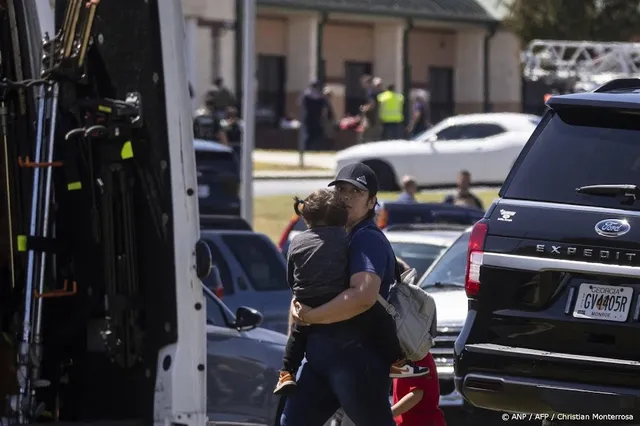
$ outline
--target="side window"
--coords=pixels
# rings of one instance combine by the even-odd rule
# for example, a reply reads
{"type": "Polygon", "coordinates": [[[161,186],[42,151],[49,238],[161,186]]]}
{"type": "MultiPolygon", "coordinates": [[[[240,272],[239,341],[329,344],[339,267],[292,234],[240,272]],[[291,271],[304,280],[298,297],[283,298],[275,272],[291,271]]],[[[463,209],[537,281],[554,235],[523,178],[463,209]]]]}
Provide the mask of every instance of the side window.
{"type": "Polygon", "coordinates": [[[286,290],[289,288],[286,280],[286,267],[283,261],[282,254],[271,244],[256,234],[229,234],[222,237],[223,240],[229,248],[243,269],[254,289],[261,291],[286,290]]]}
{"type": "Polygon", "coordinates": [[[207,292],[204,292],[205,298],[207,323],[210,325],[214,325],[223,327],[227,325],[224,317],[222,311],[221,302],[207,292]]]}
{"type": "Polygon", "coordinates": [[[461,139],[477,139],[486,138],[500,134],[505,132],[505,128],[496,124],[485,123],[481,124],[476,124],[468,126],[466,125],[461,139]]]}
{"type": "MultiPolygon", "coordinates": [[[[219,272],[225,294],[230,295],[234,293],[234,285],[232,275],[228,264],[223,255],[218,248],[215,243],[211,241],[206,241],[211,251],[212,257],[212,265],[217,267],[219,272]]],[[[204,281],[205,286],[215,292],[216,290],[213,276],[210,274],[204,281]]]]}
{"type": "Polygon", "coordinates": [[[453,140],[460,139],[459,135],[463,126],[454,125],[444,129],[437,133],[437,141],[449,140],[453,140]]]}

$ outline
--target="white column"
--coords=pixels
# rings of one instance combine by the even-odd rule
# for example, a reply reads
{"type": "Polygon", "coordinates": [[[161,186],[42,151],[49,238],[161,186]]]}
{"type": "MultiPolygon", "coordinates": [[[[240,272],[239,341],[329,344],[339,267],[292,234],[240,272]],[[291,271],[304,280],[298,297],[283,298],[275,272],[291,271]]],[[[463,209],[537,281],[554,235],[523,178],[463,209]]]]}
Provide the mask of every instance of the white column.
{"type": "Polygon", "coordinates": [[[401,92],[403,88],[403,60],[402,56],[403,50],[403,34],[405,25],[402,21],[395,23],[377,23],[374,27],[374,74],[383,79],[383,85],[395,84],[396,90],[401,92]]]}
{"type": "Polygon", "coordinates": [[[485,31],[481,29],[467,29],[461,30],[457,33],[456,53],[456,62],[454,83],[455,103],[470,104],[484,103],[484,41],[485,31]]]}
{"type": "Polygon", "coordinates": [[[495,104],[502,105],[508,104],[516,107],[521,105],[522,92],[521,90],[522,80],[520,62],[521,42],[513,33],[506,31],[498,31],[492,39],[490,43],[490,94],[491,102],[495,104]]]}
{"type": "Polygon", "coordinates": [[[310,15],[290,16],[288,23],[287,69],[287,92],[301,92],[307,87],[311,81],[317,78],[317,45],[318,15],[310,15]]]}
{"type": "Polygon", "coordinates": [[[191,100],[192,108],[196,108],[197,104],[197,95],[199,91],[198,81],[196,69],[197,65],[197,57],[196,53],[197,49],[197,36],[198,26],[196,18],[188,17],[185,20],[185,52],[184,50],[186,68],[187,72],[188,80],[191,85],[194,92],[194,98],[191,100]]]}

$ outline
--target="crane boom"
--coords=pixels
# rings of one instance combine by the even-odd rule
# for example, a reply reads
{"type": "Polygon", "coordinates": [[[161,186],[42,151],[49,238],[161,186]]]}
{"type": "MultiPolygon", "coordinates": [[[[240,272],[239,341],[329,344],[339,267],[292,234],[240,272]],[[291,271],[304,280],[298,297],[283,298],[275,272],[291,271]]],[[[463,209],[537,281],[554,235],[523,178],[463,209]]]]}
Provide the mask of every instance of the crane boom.
{"type": "Polygon", "coordinates": [[[537,39],[530,42],[522,55],[523,71],[525,79],[534,80],[546,77],[553,77],[561,79],[573,78],[584,83],[591,82],[596,83],[607,81],[616,78],[640,76],[640,43],[620,42],[571,41],[561,40],[543,40],[537,39]]]}

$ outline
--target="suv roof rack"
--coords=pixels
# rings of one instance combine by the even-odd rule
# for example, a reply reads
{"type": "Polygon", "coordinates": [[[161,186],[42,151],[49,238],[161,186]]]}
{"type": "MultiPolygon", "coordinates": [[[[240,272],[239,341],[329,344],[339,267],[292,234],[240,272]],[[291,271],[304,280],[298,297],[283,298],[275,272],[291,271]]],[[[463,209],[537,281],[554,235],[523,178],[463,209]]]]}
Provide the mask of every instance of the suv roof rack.
{"type": "Polygon", "coordinates": [[[617,90],[630,89],[640,89],[640,78],[621,78],[612,80],[599,87],[594,90],[595,93],[600,93],[609,92],[617,90]]]}

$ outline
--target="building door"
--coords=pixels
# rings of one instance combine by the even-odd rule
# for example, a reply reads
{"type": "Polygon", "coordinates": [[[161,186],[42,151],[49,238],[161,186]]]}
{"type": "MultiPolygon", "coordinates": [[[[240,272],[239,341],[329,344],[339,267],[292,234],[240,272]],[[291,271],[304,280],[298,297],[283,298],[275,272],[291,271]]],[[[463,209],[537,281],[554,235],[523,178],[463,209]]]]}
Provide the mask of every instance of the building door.
{"type": "Polygon", "coordinates": [[[454,81],[453,68],[445,67],[430,67],[428,71],[428,75],[430,98],[430,119],[431,123],[435,124],[446,118],[454,115],[454,81]]]}
{"type": "Polygon", "coordinates": [[[361,85],[361,79],[364,74],[371,75],[373,67],[370,62],[359,62],[345,61],[345,82],[345,114],[356,115],[360,113],[359,107],[366,102],[366,94],[361,85]]]}
{"type": "Polygon", "coordinates": [[[258,55],[257,72],[257,82],[258,86],[256,112],[256,124],[266,126],[277,126],[280,120],[284,115],[285,111],[286,93],[286,57],[278,55],[258,55]]]}

